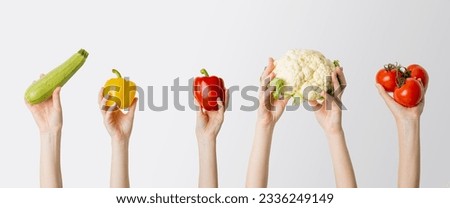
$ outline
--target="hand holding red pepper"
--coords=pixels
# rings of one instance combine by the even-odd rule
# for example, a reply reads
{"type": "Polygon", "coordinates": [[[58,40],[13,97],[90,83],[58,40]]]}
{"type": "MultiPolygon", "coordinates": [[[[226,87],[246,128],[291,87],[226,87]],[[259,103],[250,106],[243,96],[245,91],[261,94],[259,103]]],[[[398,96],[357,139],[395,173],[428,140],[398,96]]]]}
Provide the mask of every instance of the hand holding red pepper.
{"type": "Polygon", "coordinates": [[[215,76],[209,76],[205,68],[200,71],[205,77],[196,77],[194,81],[194,96],[201,108],[207,111],[215,111],[219,110],[219,106],[217,103],[218,98],[225,103],[225,89],[223,79],[215,76]]]}
{"type": "Polygon", "coordinates": [[[196,130],[196,135],[198,144],[199,156],[199,181],[198,183],[199,187],[210,188],[214,188],[218,187],[218,183],[216,147],[216,142],[217,136],[221,128],[224,118],[225,109],[227,108],[227,92],[224,86],[224,83],[222,79],[215,76],[209,76],[205,69],[201,69],[201,73],[205,75],[204,77],[196,77],[194,81],[194,88],[193,86],[195,100],[200,109],[197,111],[196,130]]]}

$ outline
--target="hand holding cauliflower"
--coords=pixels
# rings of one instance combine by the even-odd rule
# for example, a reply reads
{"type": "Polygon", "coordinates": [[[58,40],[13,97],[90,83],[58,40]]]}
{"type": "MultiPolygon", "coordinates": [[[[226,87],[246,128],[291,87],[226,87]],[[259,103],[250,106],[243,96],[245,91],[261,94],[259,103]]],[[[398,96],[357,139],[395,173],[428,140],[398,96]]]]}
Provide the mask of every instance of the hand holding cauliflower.
{"type": "Polygon", "coordinates": [[[321,101],[325,98],[322,95],[323,92],[333,92],[333,87],[330,76],[337,66],[339,66],[337,61],[332,62],[319,52],[314,50],[300,50],[296,49],[294,50],[290,50],[281,58],[275,61],[275,67],[274,72],[276,76],[270,83],[271,86],[275,86],[275,90],[273,93],[274,98],[278,99],[282,94],[289,97],[300,98],[293,101],[295,102],[302,102],[306,100],[313,101],[321,101]]]}

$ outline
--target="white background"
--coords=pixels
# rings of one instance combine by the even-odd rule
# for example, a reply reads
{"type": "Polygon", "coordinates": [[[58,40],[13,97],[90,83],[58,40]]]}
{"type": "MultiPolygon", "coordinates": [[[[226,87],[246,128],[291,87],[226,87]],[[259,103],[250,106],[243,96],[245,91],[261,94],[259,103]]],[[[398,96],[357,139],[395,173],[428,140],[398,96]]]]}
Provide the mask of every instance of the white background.
{"type": "MultiPolygon", "coordinates": [[[[352,208],[356,207],[377,208],[386,206],[387,202],[390,206],[399,207],[448,207],[450,203],[447,199],[450,189],[397,189],[381,188],[359,189],[338,189],[322,188],[318,189],[294,188],[250,189],[240,188],[214,189],[180,188],[173,188],[157,189],[153,188],[137,189],[110,189],[106,188],[102,189],[75,188],[61,189],[33,189],[0,189],[0,193],[3,197],[0,204],[5,205],[9,208],[22,207],[56,207],[75,208],[88,206],[91,207],[158,207],[224,207],[228,208],[233,207],[286,207],[343,208],[352,208]],[[117,203],[116,197],[130,196],[147,197],[148,201],[151,197],[156,198],[156,194],[166,198],[172,195],[191,197],[190,204],[173,203],[171,204],[149,204],[141,203],[129,204],[117,203]],[[242,203],[229,204],[203,203],[192,204],[192,195],[195,199],[199,194],[202,198],[216,195],[220,196],[220,200],[224,201],[227,196],[248,196],[248,204],[242,203]],[[324,194],[328,196],[329,192],[333,194],[333,199],[324,203],[318,199],[324,194]],[[313,203],[316,198],[311,197],[309,201],[304,199],[305,194],[316,195],[318,203],[313,203]],[[277,201],[282,201],[284,196],[289,202],[294,198],[294,203],[273,203],[277,201]],[[272,203],[259,203],[262,199],[268,202],[272,201],[272,203]],[[271,200],[268,194],[275,196],[271,200]],[[263,192],[267,197],[259,195],[263,192]],[[23,196],[27,196],[27,200],[23,200],[23,196]],[[279,199],[276,194],[281,194],[279,199]],[[296,198],[289,194],[295,194],[296,198]],[[303,198],[303,203],[299,200],[303,198]],[[300,193],[304,196],[299,197],[300,193]]],[[[173,201],[177,201],[174,196],[173,201]]]]}
{"type": "MultiPolygon", "coordinates": [[[[450,183],[449,121],[447,80],[449,76],[448,51],[450,47],[450,2],[445,0],[401,1],[317,1],[274,1],[104,1],[0,1],[0,39],[1,97],[0,187],[39,187],[39,145],[38,130],[23,101],[24,91],[32,81],[59,64],[80,48],[88,50],[90,55],[85,65],[62,90],[64,121],[62,149],[62,168],[65,187],[109,187],[110,139],[103,125],[97,104],[97,92],[106,80],[113,76],[110,72],[111,68],[117,68],[141,86],[155,86],[154,103],[161,104],[161,85],[170,86],[175,78],[180,77],[181,83],[186,84],[188,79],[198,75],[200,67],[206,67],[210,73],[221,76],[227,85],[257,85],[268,56],[279,57],[291,48],[307,48],[319,50],[331,59],[339,59],[344,67],[349,85],[344,96],[344,103],[348,109],[344,114],[344,127],[358,182],[360,187],[396,187],[398,151],[395,123],[390,113],[374,87],[374,74],[385,63],[397,61],[404,64],[419,63],[428,69],[430,79],[426,107],[422,117],[421,135],[422,147],[422,187],[448,187],[450,183]]],[[[194,134],[195,111],[188,110],[183,112],[175,110],[170,92],[169,111],[153,112],[147,109],[137,113],[130,149],[131,182],[133,187],[196,187],[198,172],[197,144],[194,134]]],[[[326,140],[312,113],[302,109],[293,112],[286,112],[276,126],[272,147],[269,186],[274,187],[334,187],[334,178],[326,140]]],[[[221,187],[243,187],[254,128],[256,112],[241,112],[239,106],[252,104],[234,93],[233,111],[228,112],[218,139],[218,161],[221,187]]],[[[187,105],[187,93],[181,95],[182,104],[187,105]]]]}

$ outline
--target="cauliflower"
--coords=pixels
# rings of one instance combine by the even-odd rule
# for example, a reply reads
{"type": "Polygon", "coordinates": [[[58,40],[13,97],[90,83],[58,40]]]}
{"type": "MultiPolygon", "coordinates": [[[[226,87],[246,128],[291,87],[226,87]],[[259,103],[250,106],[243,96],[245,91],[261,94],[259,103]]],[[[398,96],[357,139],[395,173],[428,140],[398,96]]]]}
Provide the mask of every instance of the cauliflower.
{"type": "Polygon", "coordinates": [[[338,61],[332,62],[319,52],[314,50],[289,50],[284,56],[274,62],[275,67],[274,72],[276,76],[270,83],[271,86],[275,86],[275,90],[273,93],[274,98],[278,99],[282,94],[297,98],[293,100],[295,103],[302,102],[306,100],[315,101],[323,101],[322,92],[333,92],[333,86],[331,83],[331,74],[338,65],[338,61]],[[302,93],[308,93],[305,95],[302,93]]]}

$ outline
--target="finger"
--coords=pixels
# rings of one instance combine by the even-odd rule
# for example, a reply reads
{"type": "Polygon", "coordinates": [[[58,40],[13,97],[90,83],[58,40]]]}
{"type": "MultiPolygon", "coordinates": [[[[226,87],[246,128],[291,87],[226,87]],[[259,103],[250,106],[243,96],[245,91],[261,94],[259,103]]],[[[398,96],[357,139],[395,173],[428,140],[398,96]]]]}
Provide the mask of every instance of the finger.
{"type": "Polygon", "coordinates": [[[225,111],[225,108],[224,103],[221,99],[220,96],[218,99],[217,97],[217,101],[218,109],[219,113],[223,115],[225,111]]]}
{"type": "Polygon", "coordinates": [[[275,74],[272,72],[266,77],[265,77],[261,84],[261,85],[263,88],[263,90],[267,90],[268,87],[272,79],[273,80],[275,78],[275,74]]]}
{"type": "Polygon", "coordinates": [[[344,74],[343,69],[342,67],[338,67],[336,70],[337,75],[339,79],[341,85],[346,86],[347,84],[346,79],[344,74]]]}
{"type": "Polygon", "coordinates": [[[288,102],[290,98],[290,96],[286,96],[279,100],[275,101],[276,110],[278,115],[282,115],[281,114],[284,110],[285,109],[288,102]]]}
{"type": "Polygon", "coordinates": [[[275,66],[274,67],[274,62],[273,58],[269,58],[268,63],[268,65],[266,66],[264,71],[260,78],[260,82],[262,86],[264,82],[265,80],[266,82],[266,79],[269,75],[274,70],[275,66]]]}
{"type": "Polygon", "coordinates": [[[111,104],[111,106],[107,108],[107,113],[106,111],[107,115],[109,113],[115,112],[114,111],[118,110],[118,107],[116,102],[114,102],[112,106],[111,104]]]}
{"type": "Polygon", "coordinates": [[[265,66],[263,72],[260,76],[259,81],[262,82],[264,74],[266,73],[267,67],[268,66],[265,66]]]}
{"type": "Polygon", "coordinates": [[[117,113],[114,111],[118,110],[117,103],[114,102],[113,105],[109,106],[110,107],[106,106],[105,107],[106,110],[101,111],[104,112],[104,120],[108,120],[108,121],[115,118],[112,117],[114,116],[113,113],[117,113]]]}
{"type": "Polygon", "coordinates": [[[423,97],[425,97],[426,92],[427,88],[425,88],[424,84],[421,78],[418,79],[418,80],[421,85],[423,90],[422,91],[423,97]]]}
{"type": "Polygon", "coordinates": [[[273,71],[274,67],[274,62],[273,58],[269,58],[268,61],[268,62],[267,66],[266,66],[264,71],[262,75],[261,76],[262,78],[267,77],[267,75],[271,73],[273,71]]]}
{"type": "Polygon", "coordinates": [[[60,109],[62,108],[61,106],[61,102],[60,97],[61,87],[57,87],[54,91],[52,95],[52,97],[53,105],[60,109]]]}
{"type": "Polygon", "coordinates": [[[105,98],[104,96],[99,104],[100,110],[103,116],[104,116],[107,110],[108,110],[108,106],[106,104],[108,101],[109,97],[108,93],[106,96],[105,94],[105,98]]]}
{"type": "Polygon", "coordinates": [[[308,100],[309,105],[313,107],[315,106],[320,105],[316,100],[308,100]]]}
{"type": "Polygon", "coordinates": [[[129,108],[129,112],[126,114],[130,114],[133,118],[137,107],[138,99],[139,98],[135,97],[132,102],[131,106],[129,108]]]}
{"type": "Polygon", "coordinates": [[[270,73],[275,67],[274,62],[274,59],[271,57],[270,56],[268,60],[268,64],[267,67],[269,71],[270,69],[270,73]]]}
{"type": "Polygon", "coordinates": [[[27,98],[24,98],[25,103],[28,109],[31,109],[32,105],[25,99],[27,98]]]}
{"type": "Polygon", "coordinates": [[[340,84],[340,79],[338,77],[338,72],[333,72],[332,75],[332,79],[334,90],[334,96],[338,98],[339,99],[343,98],[342,97],[343,92],[345,88],[345,84],[344,86],[341,82],[340,84]]]}
{"type": "Polygon", "coordinates": [[[337,72],[335,71],[333,71],[331,75],[332,83],[332,84],[334,88],[334,90],[336,90],[340,88],[340,86],[337,76],[337,72]]]}
{"type": "Polygon", "coordinates": [[[263,105],[264,105],[267,110],[271,110],[272,104],[272,93],[273,89],[269,89],[273,87],[269,87],[267,90],[263,91],[262,100],[263,105]]]}
{"type": "Polygon", "coordinates": [[[308,101],[308,102],[310,106],[315,112],[317,109],[321,109],[323,105],[318,102],[315,100],[313,101],[308,101]]]}
{"type": "Polygon", "coordinates": [[[393,106],[392,107],[396,104],[394,100],[385,90],[381,85],[377,83],[376,86],[380,95],[381,95],[385,102],[388,106],[389,107],[393,106]]]}
{"type": "Polygon", "coordinates": [[[203,110],[201,106],[197,100],[195,98],[194,101],[195,104],[198,108],[197,113],[197,117],[202,116],[203,116],[203,110]]]}
{"type": "Polygon", "coordinates": [[[229,99],[229,93],[228,89],[225,89],[224,99],[225,101],[225,110],[228,109],[229,99]]]}
{"type": "Polygon", "coordinates": [[[325,106],[329,106],[328,102],[329,104],[331,101],[331,105],[333,103],[334,97],[327,92],[326,91],[322,91],[321,94],[320,94],[323,99],[324,100],[320,100],[312,101],[317,103],[317,105],[320,105],[320,108],[325,105],[325,106]]]}
{"type": "Polygon", "coordinates": [[[104,96],[103,95],[104,87],[101,87],[99,92],[98,95],[98,104],[100,105],[102,101],[104,96]]]}
{"type": "Polygon", "coordinates": [[[282,99],[281,100],[281,101],[283,105],[283,107],[285,107],[289,101],[291,97],[292,96],[287,95],[283,95],[282,99]]]}

